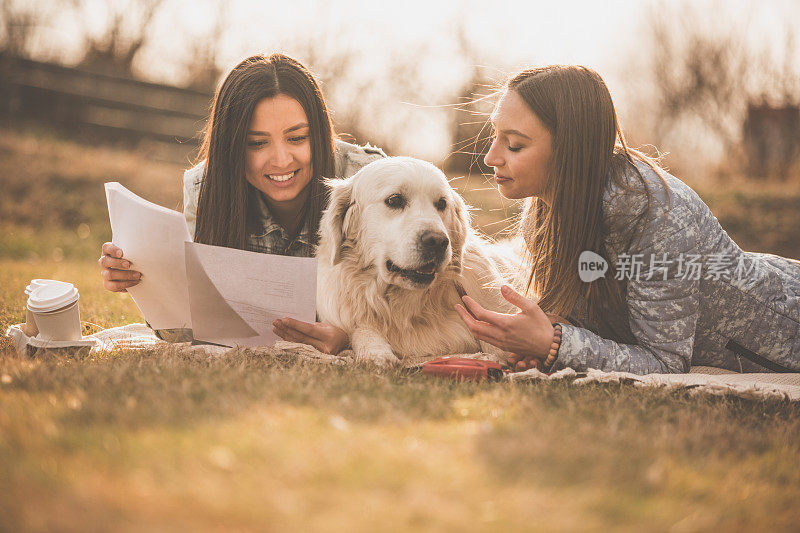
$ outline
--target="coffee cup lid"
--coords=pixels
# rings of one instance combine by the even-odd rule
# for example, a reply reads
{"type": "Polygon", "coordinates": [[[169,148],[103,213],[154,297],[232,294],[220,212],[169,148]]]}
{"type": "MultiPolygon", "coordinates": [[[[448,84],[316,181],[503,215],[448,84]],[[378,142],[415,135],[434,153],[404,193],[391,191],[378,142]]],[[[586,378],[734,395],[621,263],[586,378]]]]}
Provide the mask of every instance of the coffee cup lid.
{"type": "Polygon", "coordinates": [[[70,283],[60,282],[55,284],[47,284],[34,288],[29,296],[27,304],[28,309],[34,312],[46,312],[58,310],[78,300],[78,290],[70,283]]]}
{"type": "Polygon", "coordinates": [[[32,291],[36,288],[40,286],[51,284],[69,284],[66,282],[49,279],[33,279],[30,283],[25,289],[25,293],[28,297],[32,291]]]}

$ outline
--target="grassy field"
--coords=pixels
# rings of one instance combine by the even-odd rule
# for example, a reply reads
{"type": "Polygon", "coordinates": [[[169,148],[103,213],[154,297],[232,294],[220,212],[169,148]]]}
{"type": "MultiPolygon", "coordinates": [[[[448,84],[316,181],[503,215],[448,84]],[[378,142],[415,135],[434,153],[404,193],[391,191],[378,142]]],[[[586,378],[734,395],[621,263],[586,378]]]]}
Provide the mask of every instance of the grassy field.
{"type": "MultiPolygon", "coordinates": [[[[216,360],[171,349],[88,358],[19,359],[7,338],[0,338],[0,531],[268,530],[453,530],[458,531],[643,530],[662,531],[795,530],[800,522],[800,407],[774,401],[758,402],[613,385],[574,387],[562,383],[516,384],[439,382],[394,370],[378,373],[367,367],[318,366],[289,359],[267,359],[244,351],[216,360]]],[[[71,280],[79,287],[85,331],[142,320],[128,296],[103,291],[96,262],[100,243],[109,236],[101,184],[111,177],[162,205],[179,208],[181,165],[155,161],[145,153],[105,148],[87,148],[44,136],[4,132],[0,134],[0,175],[5,193],[0,198],[0,329],[23,319],[25,283],[35,276],[71,280]]],[[[702,193],[723,222],[743,220],[742,228],[728,228],[743,247],[798,257],[800,190],[770,185],[737,184],[702,193]]],[[[491,233],[515,210],[487,193],[468,192],[469,201],[485,210],[477,222],[491,233]]]]}

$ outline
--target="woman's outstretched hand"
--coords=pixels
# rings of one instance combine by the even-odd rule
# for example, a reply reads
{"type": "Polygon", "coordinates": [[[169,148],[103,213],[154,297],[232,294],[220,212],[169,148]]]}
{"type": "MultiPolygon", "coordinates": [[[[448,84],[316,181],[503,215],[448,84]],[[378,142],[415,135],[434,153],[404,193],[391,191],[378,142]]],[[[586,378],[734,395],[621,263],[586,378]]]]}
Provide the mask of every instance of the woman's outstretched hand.
{"type": "Polygon", "coordinates": [[[123,257],[123,251],[109,241],[102,245],[101,253],[103,253],[98,261],[101,267],[102,282],[105,289],[115,292],[122,292],[127,290],[127,288],[137,285],[141,279],[141,273],[131,269],[132,263],[123,257]]]}
{"type": "Polygon", "coordinates": [[[308,344],[324,353],[335,355],[349,346],[349,337],[344,331],[332,325],[324,323],[309,323],[290,318],[284,318],[273,321],[273,332],[286,341],[308,344]]]}
{"type": "Polygon", "coordinates": [[[553,341],[554,329],[549,318],[535,302],[526,298],[505,284],[501,289],[501,293],[506,300],[520,309],[518,314],[506,314],[489,311],[485,309],[469,296],[462,296],[463,305],[456,305],[455,309],[475,337],[510,353],[509,363],[521,370],[537,366],[536,361],[545,359],[553,341]]]}

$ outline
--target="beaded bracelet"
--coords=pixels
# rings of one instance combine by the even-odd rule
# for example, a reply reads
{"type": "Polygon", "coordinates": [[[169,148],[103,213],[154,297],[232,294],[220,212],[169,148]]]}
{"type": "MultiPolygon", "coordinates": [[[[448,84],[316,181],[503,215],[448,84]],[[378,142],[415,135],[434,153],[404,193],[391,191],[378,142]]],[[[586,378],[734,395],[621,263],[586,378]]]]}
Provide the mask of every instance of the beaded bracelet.
{"type": "Polygon", "coordinates": [[[543,365],[545,372],[550,370],[557,358],[562,338],[562,326],[558,323],[552,324],[554,330],[554,334],[551,346],[543,365]]]}

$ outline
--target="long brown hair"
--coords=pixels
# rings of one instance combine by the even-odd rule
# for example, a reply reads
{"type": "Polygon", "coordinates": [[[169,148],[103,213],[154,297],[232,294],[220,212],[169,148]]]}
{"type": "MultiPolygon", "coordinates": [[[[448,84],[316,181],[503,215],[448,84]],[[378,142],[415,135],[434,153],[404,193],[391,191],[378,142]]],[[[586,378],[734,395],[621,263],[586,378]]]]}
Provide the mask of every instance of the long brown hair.
{"type": "Polygon", "coordinates": [[[312,176],[305,216],[312,239],[312,244],[316,244],[320,217],[327,202],[328,190],[322,178],[332,178],[334,171],[334,133],[330,116],[318,83],[308,69],[295,59],[281,54],[251,56],[236,65],[226,77],[214,96],[211,113],[204,132],[202,145],[198,160],[206,160],[205,169],[198,202],[195,241],[203,243],[242,249],[246,249],[248,233],[257,229],[257,204],[259,191],[245,179],[245,147],[248,128],[255,107],[262,99],[284,94],[299,101],[306,115],[310,130],[312,176]]]}
{"type": "Polygon", "coordinates": [[[529,198],[520,226],[529,249],[530,274],[526,289],[540,296],[539,305],[547,312],[563,316],[569,315],[581,297],[585,300],[589,323],[595,325],[602,336],[622,342],[635,342],[628,324],[625,300],[625,281],[616,280],[614,263],[607,253],[606,244],[610,229],[603,210],[603,195],[611,179],[625,189],[643,192],[647,198],[647,208],[632,220],[623,234],[610,236],[617,242],[630,243],[646,218],[652,196],[645,181],[633,162],[637,159],[644,161],[658,171],[655,161],[627,146],[609,90],[598,73],[585,67],[555,65],[525,70],[513,76],[507,83],[506,88],[519,94],[552,135],[552,155],[550,173],[546,188],[550,206],[540,198],[529,198]],[[578,274],[579,254],[590,249],[611,263],[607,275],[590,283],[582,282],[578,274]],[[624,172],[635,172],[641,185],[631,189],[623,180],[624,172]]]}

